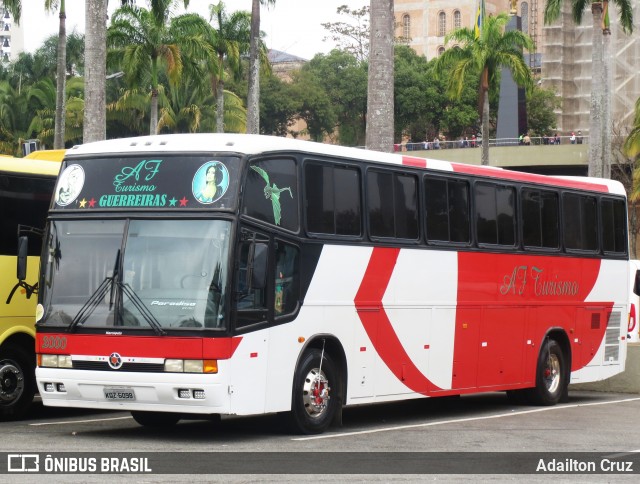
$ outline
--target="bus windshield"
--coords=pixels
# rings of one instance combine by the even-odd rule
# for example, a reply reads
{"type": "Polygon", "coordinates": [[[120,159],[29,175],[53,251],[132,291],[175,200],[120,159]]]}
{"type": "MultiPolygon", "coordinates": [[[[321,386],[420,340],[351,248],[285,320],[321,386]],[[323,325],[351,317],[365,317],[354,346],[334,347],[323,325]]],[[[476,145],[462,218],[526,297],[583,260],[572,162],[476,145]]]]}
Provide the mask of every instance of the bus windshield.
{"type": "Polygon", "coordinates": [[[43,303],[45,316],[37,324],[47,326],[64,326],[70,331],[79,331],[83,328],[151,329],[160,335],[167,329],[225,328],[226,323],[224,313],[225,289],[227,285],[230,222],[219,220],[156,220],[60,220],[51,222],[43,260],[43,283],[48,289],[43,303]]]}

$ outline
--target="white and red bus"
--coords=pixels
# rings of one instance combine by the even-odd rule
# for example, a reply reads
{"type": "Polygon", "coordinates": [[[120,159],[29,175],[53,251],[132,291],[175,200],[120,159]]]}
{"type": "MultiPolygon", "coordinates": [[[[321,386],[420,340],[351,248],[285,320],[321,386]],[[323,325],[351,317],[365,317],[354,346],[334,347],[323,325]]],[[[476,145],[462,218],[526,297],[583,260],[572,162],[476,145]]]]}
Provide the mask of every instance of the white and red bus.
{"type": "Polygon", "coordinates": [[[111,140],[79,146],[67,152],[51,208],[43,252],[37,323],[37,382],[45,405],[131,411],[136,421],[144,425],[175,424],[182,416],[283,413],[297,432],[320,433],[339,419],[344,405],[504,390],[536,404],[551,405],[567,397],[568,383],[605,379],[624,370],[629,302],[629,266],[626,198],[621,184],[610,180],[550,177],[265,136],[193,134],[111,140]]]}

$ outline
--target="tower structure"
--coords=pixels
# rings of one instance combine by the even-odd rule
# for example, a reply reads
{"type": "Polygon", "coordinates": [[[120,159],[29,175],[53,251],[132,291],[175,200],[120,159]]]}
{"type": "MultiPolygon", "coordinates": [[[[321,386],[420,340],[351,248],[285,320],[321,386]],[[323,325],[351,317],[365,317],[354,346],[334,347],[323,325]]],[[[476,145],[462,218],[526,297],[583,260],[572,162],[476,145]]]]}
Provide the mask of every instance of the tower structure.
{"type": "Polygon", "coordinates": [[[9,12],[4,6],[3,2],[0,0],[0,62],[7,63],[17,58],[17,55],[24,50],[24,40],[23,29],[14,22],[14,20],[9,12]]]}

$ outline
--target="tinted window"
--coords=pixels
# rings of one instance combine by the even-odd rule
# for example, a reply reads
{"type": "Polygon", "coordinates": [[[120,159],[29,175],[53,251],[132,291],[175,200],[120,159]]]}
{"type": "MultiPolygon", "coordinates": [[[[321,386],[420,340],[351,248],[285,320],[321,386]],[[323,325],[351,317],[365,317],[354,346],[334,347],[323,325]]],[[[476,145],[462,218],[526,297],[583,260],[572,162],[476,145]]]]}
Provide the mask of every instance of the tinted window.
{"type": "Polygon", "coordinates": [[[419,234],[417,208],[417,180],[415,176],[371,170],[367,174],[367,190],[368,212],[371,235],[375,237],[394,237],[398,238],[416,240],[419,234]]]}
{"type": "Polygon", "coordinates": [[[394,225],[393,190],[393,175],[389,172],[380,173],[380,172],[369,171],[367,175],[367,202],[370,232],[372,236],[381,237],[393,237],[395,232],[394,225]]]}
{"type": "Polygon", "coordinates": [[[298,198],[296,164],[294,160],[286,159],[273,159],[252,162],[249,166],[244,194],[243,214],[247,215],[262,221],[277,225],[292,231],[298,231],[298,198]]]}
{"type": "Polygon", "coordinates": [[[606,199],[602,199],[601,204],[603,239],[603,250],[607,252],[627,253],[627,240],[626,223],[627,217],[624,202],[620,200],[606,199]]]}
{"type": "Polygon", "coordinates": [[[282,315],[294,312],[297,309],[300,295],[299,274],[299,252],[298,248],[294,246],[277,240],[275,254],[275,277],[274,312],[276,317],[282,315]]]}
{"type": "MultiPolygon", "coordinates": [[[[18,224],[37,228],[44,229],[46,217],[55,183],[55,178],[32,178],[16,175],[0,174],[0,255],[17,255],[18,224]]],[[[29,255],[39,255],[41,250],[40,239],[31,238],[29,245],[29,255]]]]}
{"type": "Polygon", "coordinates": [[[559,209],[558,194],[554,192],[530,189],[523,189],[521,194],[522,202],[522,219],[523,241],[525,247],[558,248],[559,244],[559,237],[558,233],[559,225],[559,209]]]}
{"type": "Polygon", "coordinates": [[[594,251],[598,250],[597,227],[596,197],[571,194],[564,194],[563,199],[564,231],[564,244],[567,249],[594,251]]]}
{"type": "Polygon", "coordinates": [[[476,221],[477,239],[479,243],[490,244],[509,245],[511,246],[515,244],[515,221],[514,217],[515,205],[515,192],[513,188],[509,187],[478,183],[475,187],[476,215],[476,221]]]}
{"type": "Polygon", "coordinates": [[[426,218],[427,239],[432,241],[469,242],[469,186],[466,181],[440,178],[425,178],[426,218]]]}
{"type": "Polygon", "coordinates": [[[356,168],[309,162],[305,164],[306,216],[307,229],[313,233],[357,236],[361,234],[361,193],[359,172],[356,168]]]}

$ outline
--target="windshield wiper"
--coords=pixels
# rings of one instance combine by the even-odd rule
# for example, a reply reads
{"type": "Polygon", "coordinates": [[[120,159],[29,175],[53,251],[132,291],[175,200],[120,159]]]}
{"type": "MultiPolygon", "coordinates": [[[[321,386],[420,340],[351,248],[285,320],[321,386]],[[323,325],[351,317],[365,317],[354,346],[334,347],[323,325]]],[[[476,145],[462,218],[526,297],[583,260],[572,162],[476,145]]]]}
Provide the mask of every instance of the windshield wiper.
{"type": "Polygon", "coordinates": [[[114,265],[114,268],[111,276],[107,276],[100,284],[97,289],[93,292],[89,298],[80,309],[67,328],[67,332],[73,332],[77,326],[84,324],[84,323],[97,307],[105,296],[111,286],[111,298],[109,304],[109,310],[112,306],[113,292],[115,284],[114,284],[119,272],[120,249],[118,249],[114,265]]]}
{"type": "Polygon", "coordinates": [[[158,335],[163,336],[167,334],[162,328],[161,324],[157,320],[144,303],[128,284],[119,282],[117,282],[118,287],[122,290],[125,295],[127,295],[133,304],[149,325],[158,335]]]}

